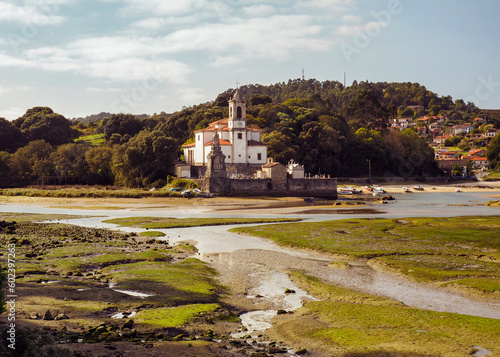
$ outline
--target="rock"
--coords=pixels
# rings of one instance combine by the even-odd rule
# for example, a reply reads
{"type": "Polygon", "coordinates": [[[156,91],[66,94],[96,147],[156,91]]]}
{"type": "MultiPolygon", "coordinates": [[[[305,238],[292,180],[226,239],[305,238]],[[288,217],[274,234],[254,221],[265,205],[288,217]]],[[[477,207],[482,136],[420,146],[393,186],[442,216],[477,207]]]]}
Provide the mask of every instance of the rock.
{"type": "Polygon", "coordinates": [[[126,321],[122,326],[121,329],[123,330],[127,328],[130,329],[132,329],[134,324],[134,321],[130,319],[131,320],[126,321]]]}
{"type": "Polygon", "coordinates": [[[62,313],[58,314],[55,318],[55,320],[60,320],[69,319],[69,318],[65,313],[62,313]]]}
{"type": "Polygon", "coordinates": [[[288,288],[285,290],[285,294],[292,294],[296,293],[295,290],[293,290],[288,288]]]}
{"type": "Polygon", "coordinates": [[[308,351],[304,348],[302,349],[300,349],[295,352],[295,354],[300,355],[306,354],[307,352],[308,351]]]}
{"type": "Polygon", "coordinates": [[[185,336],[184,334],[180,334],[174,337],[173,338],[172,340],[175,341],[182,341],[185,336]]]}
{"type": "Polygon", "coordinates": [[[268,350],[268,353],[273,354],[287,353],[287,349],[285,348],[274,347],[270,347],[268,350]]]}
{"type": "Polygon", "coordinates": [[[106,326],[104,326],[101,325],[97,327],[94,333],[94,334],[99,335],[103,333],[109,332],[108,331],[106,326]]]}
{"type": "Polygon", "coordinates": [[[54,320],[53,316],[52,315],[49,310],[47,310],[44,315],[43,318],[43,320],[54,320]]]}
{"type": "Polygon", "coordinates": [[[277,315],[286,314],[287,314],[287,311],[282,309],[281,309],[277,311],[277,315]]]}
{"type": "Polygon", "coordinates": [[[39,319],[40,316],[39,316],[37,312],[34,312],[29,315],[29,319],[35,320],[39,319]]]}
{"type": "Polygon", "coordinates": [[[137,331],[134,329],[133,329],[129,331],[124,331],[122,335],[125,338],[135,337],[137,335],[137,331]]]}

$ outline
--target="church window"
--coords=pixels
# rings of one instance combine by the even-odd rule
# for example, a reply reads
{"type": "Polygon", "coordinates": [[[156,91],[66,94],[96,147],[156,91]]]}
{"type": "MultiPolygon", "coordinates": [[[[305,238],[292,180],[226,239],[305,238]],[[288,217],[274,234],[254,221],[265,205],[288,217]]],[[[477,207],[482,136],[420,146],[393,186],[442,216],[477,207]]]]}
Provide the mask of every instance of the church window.
{"type": "Polygon", "coordinates": [[[260,161],[262,158],[262,154],[260,153],[258,153],[258,160],[260,161]]]}
{"type": "Polygon", "coordinates": [[[237,118],[242,118],[242,108],[239,106],[238,105],[237,112],[237,118]]]}
{"type": "Polygon", "coordinates": [[[230,117],[232,117],[233,113],[233,109],[234,108],[230,107],[230,117]]]}
{"type": "Polygon", "coordinates": [[[242,133],[238,133],[238,139],[242,139],[242,133]]]}

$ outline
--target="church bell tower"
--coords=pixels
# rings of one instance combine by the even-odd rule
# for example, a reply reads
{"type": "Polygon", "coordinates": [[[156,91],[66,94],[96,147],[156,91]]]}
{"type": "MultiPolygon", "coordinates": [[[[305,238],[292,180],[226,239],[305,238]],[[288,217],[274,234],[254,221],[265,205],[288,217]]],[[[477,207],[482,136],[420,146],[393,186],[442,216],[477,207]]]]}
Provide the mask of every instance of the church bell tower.
{"type": "Polygon", "coordinates": [[[229,121],[228,125],[230,130],[239,129],[246,129],[246,102],[242,98],[238,88],[233,97],[229,102],[229,121]]]}

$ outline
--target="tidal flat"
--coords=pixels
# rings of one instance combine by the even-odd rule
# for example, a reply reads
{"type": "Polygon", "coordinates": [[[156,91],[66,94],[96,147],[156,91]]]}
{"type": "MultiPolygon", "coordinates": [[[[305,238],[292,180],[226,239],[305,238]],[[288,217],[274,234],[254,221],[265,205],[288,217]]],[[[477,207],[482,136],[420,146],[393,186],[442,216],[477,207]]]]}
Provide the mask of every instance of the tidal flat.
{"type": "MultiPolygon", "coordinates": [[[[125,355],[225,356],[276,355],[292,356],[302,353],[309,356],[468,356],[480,351],[494,355],[499,353],[500,319],[418,309],[394,299],[361,292],[357,286],[341,286],[314,274],[315,270],[303,271],[299,260],[300,252],[320,252],[329,260],[323,264],[333,272],[356,270],[358,262],[376,270],[469,297],[472,304],[488,300],[498,303],[498,239],[495,234],[500,224],[498,216],[427,219],[423,217],[379,219],[380,215],[334,221],[272,223],[268,220],[234,217],[223,224],[253,224],[237,228],[239,234],[224,233],[230,239],[235,240],[255,235],[278,244],[298,253],[293,262],[286,252],[272,254],[260,246],[230,253],[200,256],[198,249],[205,233],[219,237],[227,227],[169,228],[172,210],[156,216],[153,210],[147,218],[142,210],[129,208],[120,215],[122,226],[141,226],[135,234],[130,228],[123,232],[64,224],[34,224],[31,220],[74,220],[75,216],[26,215],[1,213],[1,219],[18,222],[15,234],[4,232],[0,235],[2,246],[15,240],[18,254],[19,323],[29,329],[26,336],[45,336],[25,344],[49,351],[63,351],[83,356],[99,354],[112,356],[125,355]],[[265,297],[249,296],[251,291],[241,280],[252,272],[243,262],[246,255],[257,265],[285,262],[278,269],[288,275],[295,285],[314,298],[303,302],[303,307],[275,315],[272,328],[252,337],[241,328],[239,316],[247,311],[266,309],[265,297]],[[224,270],[234,270],[232,277],[236,285],[228,284],[224,270]],[[45,319],[48,310],[53,319],[45,319]],[[241,337],[231,336],[238,330],[241,337]],[[58,344],[45,343],[51,339],[58,344]]],[[[204,225],[211,223],[195,207],[197,217],[189,217],[190,224],[204,225]]],[[[207,204],[215,209],[224,205],[214,200],[207,204]]],[[[232,214],[235,199],[226,199],[232,214]]],[[[148,201],[148,207],[170,205],[170,201],[153,205],[148,201]]],[[[242,200],[240,208],[252,201],[242,200]]],[[[293,295],[292,286],[285,295],[293,295]]],[[[3,265],[6,256],[0,256],[3,265]]]]}

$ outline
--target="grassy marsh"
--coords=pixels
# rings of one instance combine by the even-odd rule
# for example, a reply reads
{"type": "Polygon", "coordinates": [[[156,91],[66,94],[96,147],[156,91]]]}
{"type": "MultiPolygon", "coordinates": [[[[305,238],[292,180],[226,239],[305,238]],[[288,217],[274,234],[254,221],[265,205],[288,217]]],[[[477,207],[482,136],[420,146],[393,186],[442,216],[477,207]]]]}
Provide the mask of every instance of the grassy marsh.
{"type": "Polygon", "coordinates": [[[281,222],[296,222],[301,220],[299,219],[284,219],[274,218],[270,219],[250,218],[171,218],[167,217],[165,218],[157,217],[159,218],[151,217],[129,217],[127,218],[118,218],[106,220],[103,222],[108,223],[117,224],[122,226],[135,227],[149,229],[160,229],[179,228],[203,226],[225,225],[242,224],[270,223],[281,222]]]}
{"type": "MultiPolygon", "coordinates": [[[[111,332],[96,335],[94,327],[105,324],[108,332],[119,328],[125,321],[111,319],[112,315],[122,311],[135,311],[138,317],[133,334],[150,333],[156,328],[164,330],[171,327],[177,336],[192,319],[203,322],[205,318],[211,321],[219,315],[223,318],[233,313],[218,301],[226,291],[216,281],[216,272],[201,261],[189,257],[197,250],[188,243],[173,247],[164,242],[153,238],[117,233],[102,229],[85,228],[68,225],[25,222],[18,221],[14,233],[0,232],[0,244],[5,252],[7,244],[16,243],[16,266],[17,320],[21,326],[49,327],[61,332],[62,327],[70,340],[81,338],[92,343],[100,340],[119,341],[130,339],[111,332]],[[59,320],[41,320],[47,310],[53,315],[66,314],[69,319],[59,320]],[[140,298],[121,291],[133,291],[149,294],[140,298]]],[[[6,257],[0,255],[0,264],[5,265],[6,257]]]]}
{"type": "Polygon", "coordinates": [[[500,299],[500,238],[498,234],[500,227],[500,216],[475,216],[473,217],[381,219],[354,219],[312,223],[302,222],[286,225],[271,225],[235,228],[230,231],[245,234],[250,234],[270,239],[282,245],[305,249],[312,249],[331,254],[336,254],[354,258],[370,259],[370,264],[397,272],[421,281],[434,283],[453,288],[463,288],[469,293],[500,299]]]}
{"type": "Polygon", "coordinates": [[[295,272],[291,274],[293,282],[320,300],[307,303],[292,315],[281,315],[275,318],[275,325],[269,332],[272,337],[292,341],[296,348],[304,347],[322,350],[329,355],[352,356],[465,356],[473,354],[475,345],[498,353],[500,336],[500,320],[437,312],[410,308],[398,302],[355,292],[351,290],[323,283],[316,278],[295,272]]]}

